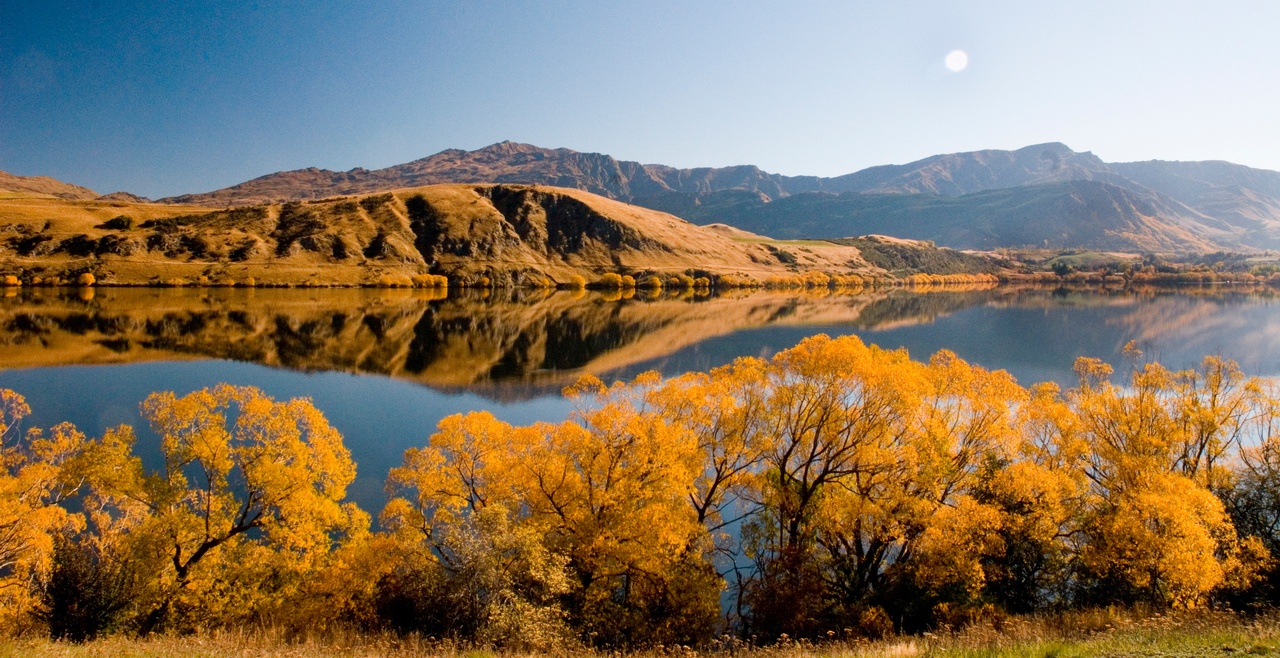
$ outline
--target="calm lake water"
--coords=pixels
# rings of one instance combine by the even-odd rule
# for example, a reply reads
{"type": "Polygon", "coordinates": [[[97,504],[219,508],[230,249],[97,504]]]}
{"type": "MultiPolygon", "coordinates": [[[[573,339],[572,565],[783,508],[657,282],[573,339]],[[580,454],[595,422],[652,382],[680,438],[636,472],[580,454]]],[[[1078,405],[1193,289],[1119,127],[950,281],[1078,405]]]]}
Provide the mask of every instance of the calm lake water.
{"type": "Polygon", "coordinates": [[[46,427],[68,419],[90,435],[124,422],[138,428],[144,453],[155,461],[154,439],[138,414],[138,403],[152,391],[171,390],[181,394],[220,382],[256,386],[279,398],[309,396],[344,435],[360,470],[350,495],[375,515],[384,503],[383,480],[408,447],[423,445],[442,416],[483,408],[512,423],[562,420],[572,407],[558,392],[586,371],[611,380],[654,369],[668,375],[720,366],[744,355],[768,356],[814,334],[858,334],[868,343],[907,348],[918,360],[944,348],[987,368],[1008,370],[1024,384],[1052,380],[1071,386],[1073,359],[1086,354],[1120,365],[1122,347],[1131,340],[1169,367],[1192,367],[1209,353],[1230,356],[1251,375],[1280,376],[1280,305],[1270,292],[1225,289],[1173,291],[1079,291],[1001,288],[982,290],[888,291],[832,295],[757,293],[705,298],[670,296],[623,299],[591,293],[456,294],[448,300],[422,291],[185,289],[11,290],[0,301],[0,386],[24,394],[35,412],[25,425],[46,427]]]}

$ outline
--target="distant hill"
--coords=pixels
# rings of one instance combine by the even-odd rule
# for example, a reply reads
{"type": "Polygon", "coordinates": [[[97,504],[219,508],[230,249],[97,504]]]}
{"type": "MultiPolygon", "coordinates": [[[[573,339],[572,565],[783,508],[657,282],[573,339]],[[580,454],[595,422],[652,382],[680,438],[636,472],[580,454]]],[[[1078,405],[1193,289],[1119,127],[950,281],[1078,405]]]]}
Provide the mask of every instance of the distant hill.
{"type": "Polygon", "coordinates": [[[1166,217],[1146,199],[1124,188],[1096,181],[1066,181],[979,192],[960,196],[913,194],[802,193],[769,202],[740,195],[730,202],[723,195],[694,214],[695,220],[730,223],[746,231],[774,233],[777,238],[834,238],[871,233],[927,241],[962,249],[989,249],[1013,245],[1129,251],[1211,251],[1219,246],[1210,238],[1166,217]]]}
{"type": "Polygon", "coordinates": [[[64,199],[91,200],[99,196],[97,193],[87,188],[63,182],[46,176],[24,177],[0,171],[0,193],[4,192],[43,195],[64,199]]]}
{"type": "Polygon", "coordinates": [[[1161,193],[1201,213],[1241,232],[1238,243],[1273,248],[1280,247],[1276,236],[1280,234],[1280,172],[1257,169],[1222,161],[1187,162],[1148,161],[1110,164],[1110,168],[1130,180],[1161,193]]]}
{"type": "Polygon", "coordinates": [[[775,236],[837,237],[879,232],[931,240],[954,247],[1047,245],[1135,250],[1200,251],[1223,249],[1280,248],[1280,173],[1221,162],[1166,162],[1106,163],[1089,152],[1077,152],[1060,143],[1039,144],[1011,151],[989,150],[933,156],[908,164],[879,166],[836,177],[790,176],[768,173],[753,165],[688,169],[618,160],[608,155],[504,142],[473,151],[449,150],[412,162],[377,170],[356,169],[340,172],[312,168],[272,174],[217,191],[166,198],[162,202],[224,207],[312,199],[413,186],[452,183],[504,183],[550,185],[577,189],[676,215],[698,223],[719,222],[775,236]],[[810,234],[797,229],[796,221],[818,231],[810,234]],[[788,200],[815,192],[825,197],[788,200]]]}
{"type": "Polygon", "coordinates": [[[220,209],[119,201],[73,201],[42,197],[0,198],[0,274],[64,277],[88,270],[107,283],[152,283],[180,279],[190,284],[198,280],[270,283],[351,285],[402,282],[419,273],[445,274],[455,283],[474,284],[486,278],[497,287],[569,282],[575,275],[593,281],[606,272],[735,274],[757,278],[813,269],[834,273],[884,273],[864,261],[855,247],[812,242],[785,251],[768,241],[734,239],[666,214],[575,189],[505,185],[440,185],[308,202],[293,202],[220,209]]]}
{"type": "Polygon", "coordinates": [[[312,168],[270,174],[213,192],[167,197],[159,202],[221,206],[305,200],[399,188],[452,183],[496,183],[544,185],[578,189],[651,208],[661,204],[638,203],[644,199],[658,199],[686,193],[695,197],[724,189],[758,189],[777,197],[789,193],[778,183],[786,177],[770,175],[753,166],[692,169],[682,169],[617,160],[605,154],[579,152],[568,149],[548,149],[521,143],[503,142],[473,151],[451,149],[419,160],[378,170],[358,168],[343,172],[312,168]]]}

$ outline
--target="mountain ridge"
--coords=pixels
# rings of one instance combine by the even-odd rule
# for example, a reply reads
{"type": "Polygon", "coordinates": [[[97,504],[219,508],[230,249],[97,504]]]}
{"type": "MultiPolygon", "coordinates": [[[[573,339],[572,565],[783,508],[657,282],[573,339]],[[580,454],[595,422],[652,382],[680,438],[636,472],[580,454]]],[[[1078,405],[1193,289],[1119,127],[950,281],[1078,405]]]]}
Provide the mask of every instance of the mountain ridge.
{"type": "MultiPolygon", "coordinates": [[[[886,205],[886,199],[851,197],[847,195],[896,195],[894,212],[949,205],[946,199],[966,198],[964,217],[983,216],[983,209],[972,204],[998,198],[1005,223],[1041,226],[1041,233],[1004,232],[1010,240],[1015,234],[1030,242],[990,244],[989,235],[956,219],[955,226],[925,234],[916,226],[902,235],[962,248],[980,244],[1003,247],[1057,244],[1060,233],[1079,234],[1072,225],[1107,224],[1113,233],[1089,235],[1079,246],[1107,244],[1116,249],[1139,250],[1155,244],[1172,251],[1280,249],[1280,173],[1221,161],[1146,161],[1110,164],[1088,151],[1078,152],[1057,141],[1010,150],[993,149],[936,155],[903,164],[881,165],[834,177],[771,174],[754,165],[684,168],[616,159],[609,155],[505,141],[474,150],[450,149],[412,161],[379,169],[355,168],[342,172],[312,167],[264,175],[227,188],[160,199],[161,203],[222,207],[302,201],[438,184],[505,184],[546,185],[575,189],[679,216],[697,223],[720,222],[737,226],[745,220],[727,210],[781,202],[799,195],[819,193],[842,195],[849,207],[839,210],[829,203],[822,233],[794,237],[840,237],[879,232],[882,222],[860,220],[862,208],[886,205]],[[1062,211],[1054,216],[1008,214],[1015,192],[984,197],[971,195],[1000,190],[1020,190],[1040,208],[1062,211]],[[1067,182],[1093,182],[1120,189],[1081,195],[1079,188],[1042,186],[1067,182]],[[1126,229],[1139,225],[1163,234],[1137,240],[1124,238],[1126,229]],[[1051,204],[1043,199],[1044,191],[1054,189],[1064,195],[1051,204]],[[1081,207],[1080,199],[1096,199],[1098,207],[1081,207]]],[[[786,221],[768,225],[753,223],[739,227],[780,237],[795,235],[786,221]]],[[[923,223],[940,227],[935,216],[923,223]]],[[[914,221],[903,215],[904,226],[914,221]]]]}

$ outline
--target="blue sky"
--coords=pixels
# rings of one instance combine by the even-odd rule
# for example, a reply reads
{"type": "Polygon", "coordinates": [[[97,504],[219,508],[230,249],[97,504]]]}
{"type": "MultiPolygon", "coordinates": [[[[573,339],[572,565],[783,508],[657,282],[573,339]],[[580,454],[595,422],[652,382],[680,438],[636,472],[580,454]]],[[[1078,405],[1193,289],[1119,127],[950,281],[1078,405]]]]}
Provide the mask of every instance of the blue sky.
{"type": "Polygon", "coordinates": [[[676,166],[716,166],[749,163],[783,174],[838,175],[876,164],[908,162],[931,154],[1059,141],[1111,161],[1221,159],[1280,171],[1280,2],[757,2],[443,1],[383,2],[223,1],[151,2],[0,0],[0,169],[23,175],[49,175],[105,192],[124,190],[154,197],[215,189],[279,170],[314,166],[340,170],[389,166],[451,148],[473,149],[506,139],[676,166]],[[968,68],[952,73],[943,58],[957,48],[969,54],[968,68]]]}

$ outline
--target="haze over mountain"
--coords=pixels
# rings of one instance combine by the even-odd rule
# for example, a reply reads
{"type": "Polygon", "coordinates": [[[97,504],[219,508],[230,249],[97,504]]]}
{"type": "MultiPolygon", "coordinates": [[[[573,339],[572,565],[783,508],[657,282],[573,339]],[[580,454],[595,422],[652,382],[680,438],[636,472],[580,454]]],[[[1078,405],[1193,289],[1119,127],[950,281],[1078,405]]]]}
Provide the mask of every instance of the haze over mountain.
{"type": "Polygon", "coordinates": [[[688,169],[618,160],[609,155],[504,142],[473,151],[448,150],[419,160],[378,170],[355,169],[341,172],[312,168],[271,174],[216,191],[168,198],[163,202],[221,206],[280,202],[443,183],[523,183],[568,187],[675,214],[696,223],[720,222],[776,237],[831,238],[882,232],[964,248],[1015,246],[1081,247],[1128,250],[1195,251],[1280,247],[1280,173],[1218,161],[1106,163],[1090,152],[1077,152],[1060,143],[1039,144],[1011,151],[994,150],[938,155],[907,164],[878,166],[836,177],[790,176],[768,173],[753,165],[688,169]]]}

